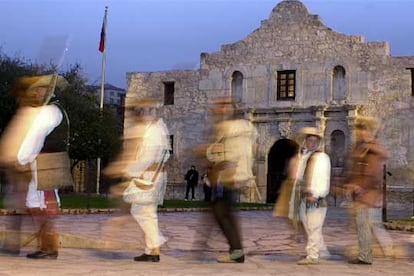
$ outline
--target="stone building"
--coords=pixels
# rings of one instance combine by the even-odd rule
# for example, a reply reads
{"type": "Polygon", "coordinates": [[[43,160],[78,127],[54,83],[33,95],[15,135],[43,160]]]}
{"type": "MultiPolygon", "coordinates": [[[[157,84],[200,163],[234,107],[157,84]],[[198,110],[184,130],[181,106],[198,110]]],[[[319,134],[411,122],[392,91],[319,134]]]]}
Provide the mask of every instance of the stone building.
{"type": "Polygon", "coordinates": [[[258,149],[254,168],[257,186],[261,196],[252,200],[272,202],[277,188],[284,176],[283,171],[286,159],[290,156],[295,134],[302,126],[318,126],[325,134],[325,150],[331,157],[334,177],[333,185],[337,185],[343,175],[347,152],[352,138],[351,131],[356,114],[372,115],[382,120],[381,139],[391,153],[387,170],[394,175],[386,180],[389,186],[411,187],[414,137],[414,115],[412,108],[413,96],[414,56],[395,57],[390,55],[389,42],[366,42],[363,36],[342,34],[326,26],[318,15],[313,15],[299,0],[284,0],[277,4],[267,20],[263,20],[260,27],[241,40],[231,44],[222,45],[220,51],[211,53],[201,53],[199,70],[177,70],[147,73],[133,72],[127,74],[128,83],[126,101],[132,97],[154,96],[165,100],[161,112],[169,128],[173,147],[173,158],[168,162],[169,184],[169,197],[181,198],[183,189],[183,173],[194,163],[201,171],[203,164],[195,150],[199,145],[206,142],[206,126],[208,122],[207,101],[217,96],[228,95],[242,100],[244,115],[253,122],[259,132],[258,149]]]}

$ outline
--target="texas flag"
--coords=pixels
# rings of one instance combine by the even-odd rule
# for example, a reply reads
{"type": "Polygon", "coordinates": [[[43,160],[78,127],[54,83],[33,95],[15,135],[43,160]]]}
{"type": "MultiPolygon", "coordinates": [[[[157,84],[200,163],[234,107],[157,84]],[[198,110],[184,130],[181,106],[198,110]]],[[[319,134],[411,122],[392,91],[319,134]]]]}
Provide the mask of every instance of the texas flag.
{"type": "Polygon", "coordinates": [[[99,51],[103,53],[105,50],[106,31],[107,11],[107,10],[105,10],[105,14],[102,25],[100,37],[99,50],[99,51]]]}

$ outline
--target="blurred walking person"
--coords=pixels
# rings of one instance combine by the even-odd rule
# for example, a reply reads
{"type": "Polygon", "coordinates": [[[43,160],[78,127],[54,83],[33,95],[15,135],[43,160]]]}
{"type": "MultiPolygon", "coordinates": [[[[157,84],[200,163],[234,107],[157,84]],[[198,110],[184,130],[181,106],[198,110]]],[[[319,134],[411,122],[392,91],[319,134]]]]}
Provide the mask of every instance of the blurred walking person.
{"type": "Polygon", "coordinates": [[[374,233],[382,248],[385,255],[393,255],[393,243],[390,236],[383,226],[381,217],[382,213],[383,197],[382,191],[384,167],[388,154],[384,147],[380,145],[377,138],[377,134],[379,127],[379,122],[373,117],[356,117],[354,128],[354,136],[355,141],[352,147],[349,163],[350,168],[349,175],[349,181],[346,187],[352,193],[353,201],[353,212],[356,222],[358,237],[359,253],[357,258],[349,260],[349,263],[354,264],[371,265],[373,261],[372,250],[372,233],[374,233]]]}
{"type": "MultiPolygon", "coordinates": [[[[67,130],[68,126],[65,122],[62,110],[57,104],[51,103],[56,87],[62,87],[66,85],[66,81],[58,75],[42,75],[40,76],[29,76],[18,79],[14,87],[19,108],[15,116],[5,131],[0,144],[1,164],[8,169],[10,185],[14,186],[8,196],[8,202],[12,201],[14,206],[21,209],[25,206],[31,215],[38,230],[38,248],[35,252],[27,254],[27,258],[38,259],[56,259],[58,255],[58,234],[54,221],[59,213],[60,200],[57,189],[42,190],[39,175],[39,157],[42,153],[65,152],[67,148],[67,130]]],[[[68,180],[54,179],[58,182],[68,180]]],[[[21,222],[17,221],[15,225],[17,227],[21,222]]],[[[12,248],[18,251],[19,248],[12,248]]]]}
{"type": "Polygon", "coordinates": [[[162,234],[159,229],[157,211],[158,204],[162,206],[166,187],[166,181],[167,175],[163,166],[170,156],[170,147],[168,130],[163,120],[158,118],[157,111],[160,104],[156,99],[148,98],[141,99],[128,99],[126,106],[128,123],[132,126],[125,128],[123,149],[120,158],[105,169],[105,173],[109,176],[123,177],[125,185],[121,184],[118,188],[121,188],[124,201],[131,204],[130,213],[137,222],[144,234],[145,249],[143,254],[134,257],[134,260],[140,262],[160,262],[160,246],[166,242],[166,238],[162,234]]]}
{"type": "Polygon", "coordinates": [[[223,263],[244,263],[244,255],[241,237],[241,233],[237,218],[233,212],[233,204],[238,191],[250,183],[250,181],[254,178],[252,169],[257,132],[253,125],[248,120],[235,118],[236,105],[230,97],[221,97],[215,99],[212,103],[211,110],[214,120],[213,143],[207,148],[207,159],[213,164],[209,174],[209,178],[212,188],[212,210],[216,220],[229,244],[229,253],[224,256],[218,258],[217,261],[223,263]]]}

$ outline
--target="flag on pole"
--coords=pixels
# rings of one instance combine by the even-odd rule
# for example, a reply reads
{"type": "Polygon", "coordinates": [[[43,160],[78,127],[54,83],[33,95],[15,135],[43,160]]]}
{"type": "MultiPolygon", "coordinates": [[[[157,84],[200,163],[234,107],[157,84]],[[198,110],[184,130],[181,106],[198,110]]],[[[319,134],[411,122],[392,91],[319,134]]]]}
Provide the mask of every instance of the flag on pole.
{"type": "Polygon", "coordinates": [[[106,45],[105,46],[106,40],[106,29],[107,13],[107,9],[106,7],[105,14],[103,20],[101,31],[100,38],[99,47],[99,51],[103,53],[105,51],[106,45]]]}

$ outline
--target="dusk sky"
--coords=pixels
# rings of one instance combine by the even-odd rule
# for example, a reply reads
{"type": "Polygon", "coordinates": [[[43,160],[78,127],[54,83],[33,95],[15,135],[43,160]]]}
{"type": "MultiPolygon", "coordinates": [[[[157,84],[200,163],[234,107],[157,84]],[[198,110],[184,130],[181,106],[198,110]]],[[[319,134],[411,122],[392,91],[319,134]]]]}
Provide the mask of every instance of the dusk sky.
{"type": "MultiPolygon", "coordinates": [[[[126,88],[126,72],[135,72],[158,71],[176,69],[197,69],[200,53],[218,51],[223,44],[233,43],[244,38],[260,26],[261,21],[268,19],[271,11],[281,0],[0,0],[0,52],[9,56],[23,58],[35,62],[44,60],[46,55],[60,55],[63,45],[53,46],[56,41],[67,41],[67,50],[60,70],[68,69],[69,64],[80,63],[90,84],[101,84],[101,61],[102,55],[98,50],[101,28],[105,7],[108,6],[107,44],[106,61],[106,82],[122,88],[126,88]],[[56,48],[55,54],[45,50],[52,46],[56,48]]],[[[338,32],[351,35],[363,35],[367,41],[390,41],[392,56],[414,55],[414,30],[411,18],[414,11],[414,0],[303,0],[310,13],[320,15],[325,25],[338,32]]]]}

